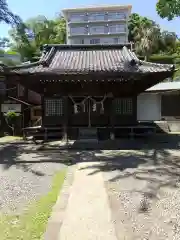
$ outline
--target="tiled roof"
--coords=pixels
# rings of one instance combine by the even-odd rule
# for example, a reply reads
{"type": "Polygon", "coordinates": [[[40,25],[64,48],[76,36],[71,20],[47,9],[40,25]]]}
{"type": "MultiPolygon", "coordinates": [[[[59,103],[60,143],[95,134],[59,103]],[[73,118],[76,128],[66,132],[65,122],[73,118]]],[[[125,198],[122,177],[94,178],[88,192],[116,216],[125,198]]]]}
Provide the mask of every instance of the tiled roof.
{"type": "Polygon", "coordinates": [[[123,72],[132,73],[138,72],[142,73],[153,72],[169,72],[173,71],[173,65],[163,64],[158,64],[145,62],[138,59],[134,52],[130,51],[127,46],[115,45],[46,45],[44,48],[44,53],[41,58],[38,62],[14,67],[10,67],[5,70],[21,73],[45,73],[68,74],[77,74],[100,73],[112,73],[123,72]]]}

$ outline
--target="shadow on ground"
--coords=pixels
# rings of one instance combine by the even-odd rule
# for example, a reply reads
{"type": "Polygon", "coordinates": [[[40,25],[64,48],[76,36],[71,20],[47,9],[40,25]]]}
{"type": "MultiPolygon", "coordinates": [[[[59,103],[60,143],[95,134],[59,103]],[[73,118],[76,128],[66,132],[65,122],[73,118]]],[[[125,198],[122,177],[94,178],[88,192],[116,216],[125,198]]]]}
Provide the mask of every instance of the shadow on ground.
{"type": "Polygon", "coordinates": [[[98,174],[96,173],[102,172],[108,174],[108,182],[116,182],[131,179],[133,185],[132,179],[137,180],[139,181],[133,181],[135,185],[140,181],[146,182],[146,187],[142,190],[137,190],[136,186],[132,186],[133,191],[137,191],[142,194],[146,198],[156,198],[161,187],[179,188],[180,184],[180,155],[179,151],[178,142],[175,143],[174,148],[171,141],[168,145],[167,141],[165,144],[161,143],[162,144],[147,144],[146,148],[142,148],[137,151],[136,147],[134,151],[131,147],[129,150],[112,150],[88,152],[81,152],[79,155],[80,161],[82,160],[91,162],[95,161],[100,163],[98,164],[90,164],[90,166],[80,169],[88,169],[92,170],[88,175],[98,174]]]}
{"type": "Polygon", "coordinates": [[[32,144],[28,144],[23,142],[14,142],[16,143],[4,144],[0,145],[0,166],[4,169],[2,170],[7,170],[13,166],[17,166],[15,167],[20,168],[25,172],[30,172],[38,176],[44,176],[44,173],[33,169],[33,165],[37,164],[50,163],[57,163],[69,166],[70,165],[74,164],[73,157],[71,157],[68,153],[68,151],[48,152],[50,151],[37,151],[36,146],[32,144]]]}
{"type": "Polygon", "coordinates": [[[100,172],[112,172],[116,171],[116,175],[112,177],[109,181],[113,182],[125,178],[132,177],[136,179],[149,181],[147,182],[155,188],[154,192],[158,190],[162,186],[169,185],[167,186],[177,187],[180,182],[180,154],[175,156],[172,155],[169,150],[172,150],[178,153],[179,145],[179,137],[174,138],[169,141],[145,141],[139,140],[131,141],[133,140],[119,142],[118,150],[103,150],[101,149],[88,151],[84,149],[69,149],[63,150],[59,149],[55,151],[38,151],[37,146],[23,142],[19,142],[1,145],[0,150],[0,163],[5,170],[16,164],[25,171],[30,171],[40,177],[43,173],[34,171],[31,168],[31,164],[40,163],[46,163],[50,162],[55,163],[60,163],[69,166],[83,161],[90,162],[99,162],[99,165],[91,165],[87,168],[92,169],[90,175],[100,172]],[[127,151],[123,151],[124,148],[127,151]]]}

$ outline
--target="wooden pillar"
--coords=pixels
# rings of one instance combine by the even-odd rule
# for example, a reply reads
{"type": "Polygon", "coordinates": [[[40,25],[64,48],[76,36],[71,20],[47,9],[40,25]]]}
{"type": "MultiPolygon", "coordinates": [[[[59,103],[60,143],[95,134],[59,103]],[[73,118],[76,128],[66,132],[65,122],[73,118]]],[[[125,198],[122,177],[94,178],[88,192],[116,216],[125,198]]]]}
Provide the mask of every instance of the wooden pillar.
{"type": "Polygon", "coordinates": [[[63,97],[64,107],[64,116],[63,131],[63,141],[68,142],[68,133],[67,135],[68,129],[68,97],[66,96],[63,97]]]}
{"type": "Polygon", "coordinates": [[[45,99],[44,94],[42,94],[41,97],[41,106],[42,112],[41,110],[42,114],[42,127],[44,127],[44,123],[45,113],[45,101],[44,103],[45,99]]]}
{"type": "Polygon", "coordinates": [[[114,98],[112,98],[114,97],[110,98],[110,105],[109,109],[110,119],[111,128],[110,135],[110,140],[114,140],[115,139],[114,128],[114,115],[113,102],[114,98]]]}
{"type": "Polygon", "coordinates": [[[133,102],[133,118],[136,124],[137,122],[137,95],[134,95],[132,100],[133,102]]]}
{"type": "Polygon", "coordinates": [[[45,107],[45,103],[46,93],[46,89],[45,87],[42,95],[41,93],[41,105],[42,119],[42,126],[44,129],[45,125],[45,120],[44,122],[46,112],[45,107]]]}

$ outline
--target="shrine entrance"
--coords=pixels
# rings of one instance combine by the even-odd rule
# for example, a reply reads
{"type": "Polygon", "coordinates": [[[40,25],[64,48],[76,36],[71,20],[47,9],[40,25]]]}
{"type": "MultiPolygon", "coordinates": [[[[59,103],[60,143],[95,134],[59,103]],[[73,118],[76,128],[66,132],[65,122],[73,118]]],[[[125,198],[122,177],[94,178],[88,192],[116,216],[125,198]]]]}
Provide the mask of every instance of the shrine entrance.
{"type": "Polygon", "coordinates": [[[74,97],[70,96],[71,104],[69,105],[73,107],[72,108],[71,114],[69,117],[69,124],[67,125],[74,126],[87,127],[91,128],[92,127],[103,126],[107,124],[108,124],[109,118],[108,110],[107,106],[108,101],[107,96],[97,97],[93,97],[89,96],[85,97],[74,97]]]}

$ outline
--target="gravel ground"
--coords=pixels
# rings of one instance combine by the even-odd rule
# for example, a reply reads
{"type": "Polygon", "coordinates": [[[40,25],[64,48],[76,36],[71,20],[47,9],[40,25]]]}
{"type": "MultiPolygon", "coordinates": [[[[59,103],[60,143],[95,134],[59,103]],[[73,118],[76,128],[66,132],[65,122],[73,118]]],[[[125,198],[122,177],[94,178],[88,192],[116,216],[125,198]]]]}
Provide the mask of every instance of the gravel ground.
{"type": "Polygon", "coordinates": [[[180,239],[180,154],[178,150],[154,150],[148,151],[129,151],[125,152],[119,151],[107,151],[102,154],[99,154],[99,158],[106,159],[106,163],[102,164],[99,170],[104,172],[105,184],[109,198],[110,205],[112,210],[112,217],[115,224],[116,232],[119,240],[153,240],[180,239]]]}
{"type": "Polygon", "coordinates": [[[114,222],[118,240],[173,240],[180,239],[180,154],[179,150],[173,150],[163,149],[163,145],[160,149],[133,150],[123,151],[119,150],[107,151],[82,151],[71,153],[59,150],[57,153],[49,152],[37,152],[34,147],[32,152],[32,145],[8,145],[0,146],[0,206],[2,212],[19,212],[25,208],[32,200],[37,199],[48,192],[55,172],[65,167],[64,160],[71,159],[91,161],[100,161],[98,168],[91,167],[91,174],[95,174],[99,171],[103,172],[104,179],[112,212],[112,217],[114,222]]]}
{"type": "Polygon", "coordinates": [[[34,152],[29,151],[25,152],[32,147],[29,145],[12,145],[8,145],[0,146],[0,207],[0,211],[4,213],[18,213],[24,210],[28,204],[35,200],[39,199],[42,196],[47,194],[50,189],[53,177],[56,172],[64,168],[66,164],[62,164],[65,159],[65,155],[58,153],[47,152],[45,153],[33,151],[34,152]]]}

